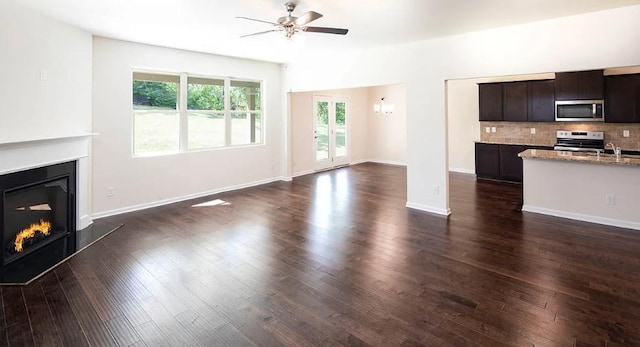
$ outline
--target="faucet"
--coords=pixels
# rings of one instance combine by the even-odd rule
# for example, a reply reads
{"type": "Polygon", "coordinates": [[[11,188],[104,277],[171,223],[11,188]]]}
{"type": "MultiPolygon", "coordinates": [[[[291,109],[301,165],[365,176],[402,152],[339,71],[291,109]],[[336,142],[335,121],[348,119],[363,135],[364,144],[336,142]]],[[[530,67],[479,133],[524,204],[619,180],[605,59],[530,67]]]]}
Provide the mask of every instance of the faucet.
{"type": "Polygon", "coordinates": [[[612,149],[616,157],[616,159],[620,159],[621,153],[621,148],[617,146],[616,147],[613,143],[609,143],[604,147],[610,146],[612,149]]]}

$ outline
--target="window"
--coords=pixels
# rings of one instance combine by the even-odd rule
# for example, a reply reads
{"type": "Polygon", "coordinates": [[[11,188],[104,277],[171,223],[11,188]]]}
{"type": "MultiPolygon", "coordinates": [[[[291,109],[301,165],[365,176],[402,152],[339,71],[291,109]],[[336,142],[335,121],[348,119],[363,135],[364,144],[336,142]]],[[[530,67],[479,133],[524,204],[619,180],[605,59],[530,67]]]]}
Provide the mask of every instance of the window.
{"type": "Polygon", "coordinates": [[[188,133],[188,150],[221,147],[226,145],[226,128],[224,100],[224,80],[188,77],[187,93],[188,133]]]}
{"type": "Polygon", "coordinates": [[[260,83],[247,81],[230,81],[231,134],[231,144],[236,145],[243,144],[260,143],[260,138],[261,113],[260,110],[260,83]]]}
{"type": "Polygon", "coordinates": [[[227,146],[257,144],[262,143],[263,136],[262,97],[261,99],[262,83],[258,81],[238,80],[227,78],[201,77],[184,74],[176,75],[167,75],[143,72],[133,72],[134,155],[142,155],[226,147],[227,146]]]}
{"type": "Polygon", "coordinates": [[[179,117],[178,106],[179,76],[142,73],[135,72],[133,76],[134,145],[134,153],[141,154],[176,151],[179,149],[179,117]]]}

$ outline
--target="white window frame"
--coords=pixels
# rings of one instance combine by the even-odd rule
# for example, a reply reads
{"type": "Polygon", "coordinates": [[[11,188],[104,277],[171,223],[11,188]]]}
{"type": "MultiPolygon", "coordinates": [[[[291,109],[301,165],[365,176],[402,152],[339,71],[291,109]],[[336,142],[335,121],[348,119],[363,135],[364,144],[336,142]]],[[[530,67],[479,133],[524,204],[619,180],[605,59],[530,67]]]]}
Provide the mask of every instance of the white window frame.
{"type": "MultiPolygon", "coordinates": [[[[266,109],[265,104],[264,81],[259,79],[212,76],[184,73],[174,73],[163,71],[157,71],[136,69],[132,71],[132,85],[135,80],[133,77],[134,73],[177,76],[179,77],[179,84],[177,100],[177,106],[175,112],[179,117],[179,142],[177,151],[169,151],[142,153],[135,153],[135,117],[136,113],[145,113],[154,111],[140,110],[133,110],[133,99],[131,103],[132,111],[132,144],[131,148],[133,157],[142,157],[159,156],[202,151],[207,151],[241,147],[265,146],[265,137],[266,109]],[[232,81],[250,82],[259,83],[260,87],[260,109],[242,111],[249,114],[260,114],[260,119],[259,142],[241,144],[231,145],[232,126],[231,125],[233,113],[240,113],[241,111],[232,111],[230,90],[232,81]],[[188,149],[188,126],[189,114],[194,112],[209,113],[223,113],[225,124],[225,142],[223,146],[193,149],[188,149]],[[224,80],[224,111],[200,110],[188,110],[188,77],[218,80],[224,80]]],[[[172,112],[167,109],[167,113],[172,112]]]]}
{"type": "MultiPolygon", "coordinates": [[[[185,116],[180,118],[184,120],[183,135],[180,139],[185,141],[181,146],[186,152],[203,151],[219,149],[230,147],[229,139],[228,126],[229,121],[226,112],[227,105],[229,104],[227,98],[228,91],[227,84],[227,78],[221,77],[216,77],[188,74],[184,74],[185,89],[183,93],[184,101],[184,108],[185,116]],[[192,149],[188,148],[189,135],[188,132],[188,119],[190,113],[221,114],[222,114],[225,123],[224,144],[220,146],[192,149]],[[202,79],[221,80],[223,81],[224,98],[223,102],[225,106],[222,111],[216,110],[188,110],[188,81],[189,77],[202,79]]],[[[252,145],[259,145],[257,142],[252,145]]]]}
{"type": "MultiPolygon", "coordinates": [[[[264,120],[263,116],[264,112],[264,104],[263,85],[262,81],[253,80],[249,79],[235,78],[231,78],[225,81],[225,90],[230,91],[232,81],[243,82],[260,82],[260,109],[256,109],[240,111],[230,110],[231,102],[230,100],[231,96],[230,92],[225,94],[225,110],[230,112],[227,116],[229,120],[227,128],[228,141],[226,145],[235,147],[240,146],[246,146],[252,144],[243,144],[233,145],[231,144],[232,136],[232,121],[231,114],[240,114],[244,113],[251,117],[252,114],[259,114],[261,119],[260,134],[260,143],[264,143],[264,120]],[[228,94],[228,101],[226,98],[228,94]]],[[[254,133],[254,137],[256,136],[254,133]]]]}
{"type": "Polygon", "coordinates": [[[132,98],[130,105],[132,109],[131,128],[132,126],[131,139],[131,152],[134,157],[146,157],[175,154],[180,152],[181,144],[180,124],[181,120],[180,110],[182,103],[181,96],[180,98],[181,93],[182,83],[180,74],[164,71],[135,70],[131,72],[132,81],[131,86],[133,86],[133,82],[137,80],[133,77],[135,73],[146,74],[159,76],[178,77],[178,95],[176,95],[176,109],[172,110],[133,110],[133,94],[130,94],[132,98]],[[142,153],[136,153],[135,150],[136,140],[135,136],[136,128],[136,114],[145,114],[147,113],[165,113],[167,114],[172,113],[178,115],[179,131],[178,136],[178,149],[176,150],[154,152],[142,153]]]}

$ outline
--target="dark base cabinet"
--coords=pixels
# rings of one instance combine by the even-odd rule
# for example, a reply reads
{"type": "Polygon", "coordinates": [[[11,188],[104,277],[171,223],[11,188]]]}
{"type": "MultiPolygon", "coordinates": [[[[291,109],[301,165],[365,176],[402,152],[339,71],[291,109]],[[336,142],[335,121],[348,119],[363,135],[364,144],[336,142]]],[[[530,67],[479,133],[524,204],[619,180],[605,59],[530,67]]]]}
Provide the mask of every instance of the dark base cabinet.
{"type": "Polygon", "coordinates": [[[499,145],[497,144],[476,143],[475,148],[475,157],[476,175],[479,177],[485,178],[500,179],[500,158],[499,145]]]}
{"type": "Polygon", "coordinates": [[[480,143],[476,143],[475,148],[475,154],[476,174],[478,178],[483,178],[500,180],[514,182],[522,182],[523,171],[522,166],[522,159],[517,155],[526,149],[526,146],[522,145],[494,144],[480,143]]]}
{"type": "Polygon", "coordinates": [[[522,152],[526,149],[524,145],[499,145],[500,157],[500,174],[502,179],[515,182],[522,182],[523,178],[523,169],[522,158],[518,157],[518,154],[522,152]]]}

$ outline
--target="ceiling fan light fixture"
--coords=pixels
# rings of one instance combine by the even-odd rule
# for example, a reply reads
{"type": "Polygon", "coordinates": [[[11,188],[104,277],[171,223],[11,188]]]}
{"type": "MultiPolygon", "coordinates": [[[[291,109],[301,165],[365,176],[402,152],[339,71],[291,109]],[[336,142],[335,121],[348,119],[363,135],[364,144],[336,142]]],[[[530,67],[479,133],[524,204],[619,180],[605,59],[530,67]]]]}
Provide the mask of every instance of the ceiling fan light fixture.
{"type": "Polygon", "coordinates": [[[286,45],[294,50],[302,49],[306,43],[306,39],[305,35],[297,34],[289,36],[285,35],[284,40],[286,45]]]}
{"type": "Polygon", "coordinates": [[[309,23],[323,17],[323,15],[313,11],[309,11],[297,17],[292,15],[292,13],[295,9],[297,4],[294,2],[288,2],[284,4],[289,15],[278,18],[277,22],[272,22],[264,20],[240,16],[235,18],[270,24],[274,27],[273,29],[250,34],[241,36],[242,37],[247,37],[265,34],[271,32],[280,31],[284,31],[286,39],[291,39],[295,36],[296,32],[307,31],[305,32],[332,34],[342,35],[346,35],[349,29],[320,27],[314,27],[308,26],[309,23]]]}

